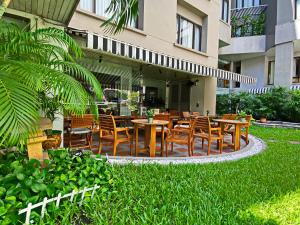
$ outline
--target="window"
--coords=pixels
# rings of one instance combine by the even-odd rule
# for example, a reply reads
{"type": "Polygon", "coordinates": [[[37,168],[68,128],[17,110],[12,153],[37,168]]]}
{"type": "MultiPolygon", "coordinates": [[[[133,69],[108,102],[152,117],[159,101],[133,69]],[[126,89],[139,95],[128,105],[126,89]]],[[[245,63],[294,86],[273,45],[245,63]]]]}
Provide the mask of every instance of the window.
{"type": "Polygon", "coordinates": [[[300,19],[300,0],[295,0],[295,19],[300,19]]]}
{"type": "Polygon", "coordinates": [[[261,5],[261,0],[236,0],[236,8],[245,8],[250,7],[257,6],[261,5]]]}
{"type": "Polygon", "coordinates": [[[182,45],[185,47],[201,51],[202,26],[193,23],[179,15],[177,15],[177,43],[182,45]]]}
{"type": "MultiPolygon", "coordinates": [[[[80,9],[88,11],[94,13],[99,16],[106,17],[106,18],[110,17],[110,14],[106,12],[106,10],[109,6],[111,2],[111,0],[80,0],[80,4],[79,5],[80,9]]],[[[131,21],[128,25],[128,26],[136,28],[138,28],[138,24],[137,20],[135,21],[131,21]]]]}
{"type": "Polygon", "coordinates": [[[300,83],[300,58],[295,58],[295,68],[296,66],[295,70],[295,74],[293,78],[293,83],[300,83]]]}
{"type": "Polygon", "coordinates": [[[222,3],[222,20],[228,23],[229,13],[229,0],[223,0],[222,3]]]}
{"type": "Polygon", "coordinates": [[[275,61],[269,61],[268,64],[268,77],[267,84],[269,85],[273,85],[274,83],[275,66],[275,61]]]}

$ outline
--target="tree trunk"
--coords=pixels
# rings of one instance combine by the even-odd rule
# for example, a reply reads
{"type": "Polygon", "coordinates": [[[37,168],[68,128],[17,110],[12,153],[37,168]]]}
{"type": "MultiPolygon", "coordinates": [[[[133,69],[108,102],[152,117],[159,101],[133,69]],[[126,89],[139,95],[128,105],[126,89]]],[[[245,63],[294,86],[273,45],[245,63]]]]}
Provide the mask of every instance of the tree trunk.
{"type": "Polygon", "coordinates": [[[11,1],[12,0],[3,0],[2,3],[2,5],[0,7],[0,19],[2,19],[2,17],[11,1]]]}

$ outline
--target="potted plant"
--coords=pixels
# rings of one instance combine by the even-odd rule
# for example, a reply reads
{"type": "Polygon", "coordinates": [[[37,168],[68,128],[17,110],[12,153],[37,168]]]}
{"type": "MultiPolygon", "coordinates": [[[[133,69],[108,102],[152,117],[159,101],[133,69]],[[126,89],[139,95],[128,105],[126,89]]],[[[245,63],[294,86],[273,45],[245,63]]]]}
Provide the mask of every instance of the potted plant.
{"type": "Polygon", "coordinates": [[[242,122],[246,122],[246,118],[247,114],[245,111],[242,111],[238,112],[238,114],[237,119],[241,121],[242,122]]]}
{"type": "Polygon", "coordinates": [[[154,111],[153,109],[150,109],[146,111],[146,115],[148,122],[149,123],[153,123],[154,111]]]}
{"type": "Polygon", "coordinates": [[[131,92],[130,94],[129,92],[128,99],[128,107],[131,112],[132,116],[133,114],[137,114],[139,101],[139,92],[131,92]]]}
{"type": "Polygon", "coordinates": [[[272,110],[267,107],[262,107],[258,109],[258,114],[260,118],[260,122],[262,123],[266,123],[267,122],[267,118],[268,118],[272,117],[273,113],[272,114],[272,110]]]}
{"type": "MultiPolygon", "coordinates": [[[[57,113],[58,113],[60,108],[62,108],[62,104],[61,103],[57,97],[55,97],[49,93],[44,92],[40,92],[42,93],[39,93],[39,99],[41,103],[41,108],[45,118],[47,118],[51,121],[52,125],[53,123],[56,118],[57,113]]],[[[62,131],[58,130],[49,129],[45,129],[44,131],[47,136],[47,140],[43,142],[42,147],[43,145],[43,149],[47,150],[50,149],[54,149],[58,148],[61,144],[62,140],[61,135],[62,131]]]]}

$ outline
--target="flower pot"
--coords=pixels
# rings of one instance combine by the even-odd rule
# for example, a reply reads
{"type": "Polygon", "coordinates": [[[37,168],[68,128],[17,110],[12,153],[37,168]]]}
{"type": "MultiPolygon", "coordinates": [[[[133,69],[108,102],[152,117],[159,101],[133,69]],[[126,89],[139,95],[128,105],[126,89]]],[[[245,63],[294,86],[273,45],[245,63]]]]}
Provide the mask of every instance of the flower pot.
{"type": "Polygon", "coordinates": [[[246,118],[240,118],[241,123],[242,122],[246,122],[246,118]]]}
{"type": "Polygon", "coordinates": [[[260,122],[263,123],[267,123],[267,118],[263,117],[261,119],[260,117],[260,122]]]}
{"type": "Polygon", "coordinates": [[[153,123],[153,118],[148,118],[148,123],[153,123]]]}
{"type": "Polygon", "coordinates": [[[60,147],[62,140],[61,135],[61,131],[59,131],[53,130],[51,134],[47,135],[47,140],[42,143],[43,149],[45,150],[52,149],[56,149],[60,147]]]}

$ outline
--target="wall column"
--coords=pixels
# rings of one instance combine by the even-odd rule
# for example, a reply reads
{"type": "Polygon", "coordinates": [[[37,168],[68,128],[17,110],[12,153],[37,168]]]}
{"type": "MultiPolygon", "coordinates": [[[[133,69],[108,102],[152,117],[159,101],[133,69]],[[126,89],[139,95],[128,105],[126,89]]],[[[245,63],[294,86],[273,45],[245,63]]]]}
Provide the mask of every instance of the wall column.
{"type": "Polygon", "coordinates": [[[207,110],[209,110],[209,114],[213,115],[215,114],[216,102],[216,94],[217,80],[218,79],[209,77],[210,78],[201,78],[196,86],[191,87],[190,106],[191,111],[197,111],[206,116],[207,110]]]}
{"type": "Polygon", "coordinates": [[[293,71],[294,49],[294,45],[293,42],[289,42],[277,45],[276,44],[275,51],[275,66],[274,85],[277,86],[289,87],[292,83],[293,71]]]}

